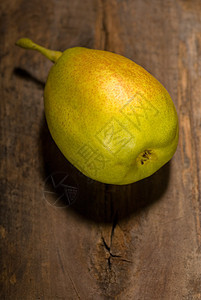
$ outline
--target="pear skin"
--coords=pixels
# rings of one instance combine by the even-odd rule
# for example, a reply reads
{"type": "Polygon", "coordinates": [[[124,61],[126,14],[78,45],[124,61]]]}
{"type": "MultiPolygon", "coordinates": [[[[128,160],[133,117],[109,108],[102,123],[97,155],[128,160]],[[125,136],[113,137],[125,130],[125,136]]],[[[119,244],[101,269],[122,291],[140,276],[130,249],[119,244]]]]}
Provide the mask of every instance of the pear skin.
{"type": "Polygon", "coordinates": [[[62,53],[58,51],[49,50],[34,43],[30,40],[24,38],[15,43],[19,46],[39,51],[54,63],[49,73],[44,92],[44,102],[46,119],[51,134],[58,147],[69,161],[84,174],[93,179],[104,183],[122,185],[135,182],[151,175],[169,161],[175,153],[177,147],[179,132],[177,112],[170,96],[162,84],[143,68],[129,59],[117,54],[106,51],[89,49],[81,47],[69,48],[62,53]]]}

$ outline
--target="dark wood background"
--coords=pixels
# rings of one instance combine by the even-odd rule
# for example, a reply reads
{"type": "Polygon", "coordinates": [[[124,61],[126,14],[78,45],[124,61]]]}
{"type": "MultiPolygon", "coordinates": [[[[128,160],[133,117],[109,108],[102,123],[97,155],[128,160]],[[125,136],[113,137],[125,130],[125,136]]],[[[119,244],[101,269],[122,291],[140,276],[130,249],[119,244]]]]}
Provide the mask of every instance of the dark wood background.
{"type": "Polygon", "coordinates": [[[181,300],[201,299],[201,225],[200,221],[201,207],[201,67],[201,0],[152,0],[85,0],[48,0],[5,0],[1,2],[0,31],[1,79],[0,110],[1,134],[1,172],[0,176],[1,202],[0,207],[1,265],[0,272],[2,285],[0,299],[87,299],[181,300]],[[24,36],[28,37],[45,46],[62,51],[69,47],[78,46],[107,50],[122,54],[144,67],[163,83],[171,95],[178,112],[180,125],[180,136],[178,149],[172,160],[155,174],[149,178],[128,186],[120,186],[107,185],[88,180],[64,159],[52,140],[45,123],[43,103],[43,91],[48,72],[52,63],[37,53],[17,48],[14,44],[17,39],[24,36]],[[74,190],[68,190],[72,204],[68,205],[67,198],[57,201],[61,191],[51,188],[50,180],[52,175],[58,177],[66,173],[74,190]]]}

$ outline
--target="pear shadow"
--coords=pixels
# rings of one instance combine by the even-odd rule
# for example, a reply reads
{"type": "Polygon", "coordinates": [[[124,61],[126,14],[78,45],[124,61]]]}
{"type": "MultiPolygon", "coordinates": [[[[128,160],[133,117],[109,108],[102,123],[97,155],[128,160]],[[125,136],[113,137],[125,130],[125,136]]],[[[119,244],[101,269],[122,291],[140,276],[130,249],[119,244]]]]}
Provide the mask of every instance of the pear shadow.
{"type": "Polygon", "coordinates": [[[138,214],[149,206],[160,200],[167,189],[170,175],[170,161],[153,175],[138,182],[131,184],[122,186],[105,184],[92,180],[84,175],[73,166],[63,155],[51,137],[46,121],[44,116],[42,121],[39,141],[41,148],[43,163],[42,177],[47,188],[53,196],[52,205],[62,207],[73,213],[79,215],[79,217],[95,223],[113,223],[113,226],[118,220],[129,218],[134,214],[138,214]],[[52,180],[47,180],[53,175],[57,174],[56,179],[52,180]],[[64,184],[62,180],[65,176],[68,177],[64,184]],[[58,186],[60,186],[60,191],[58,191],[58,186]]]}
{"type": "Polygon", "coordinates": [[[14,75],[19,77],[24,80],[28,82],[31,81],[36,84],[39,88],[44,89],[45,87],[45,83],[39,80],[27,71],[21,68],[18,67],[13,69],[15,70],[13,71],[14,75]]]}

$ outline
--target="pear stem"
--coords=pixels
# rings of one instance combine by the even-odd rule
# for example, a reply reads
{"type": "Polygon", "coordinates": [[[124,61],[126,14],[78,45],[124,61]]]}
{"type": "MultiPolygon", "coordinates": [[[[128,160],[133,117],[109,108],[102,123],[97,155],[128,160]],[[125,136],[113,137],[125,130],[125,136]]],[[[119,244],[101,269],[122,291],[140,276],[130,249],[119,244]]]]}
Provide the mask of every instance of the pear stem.
{"type": "Polygon", "coordinates": [[[55,63],[59,58],[62,54],[62,52],[58,51],[50,50],[35,43],[31,40],[27,38],[20,38],[16,43],[16,45],[26,49],[30,49],[38,51],[50,60],[55,63]]]}

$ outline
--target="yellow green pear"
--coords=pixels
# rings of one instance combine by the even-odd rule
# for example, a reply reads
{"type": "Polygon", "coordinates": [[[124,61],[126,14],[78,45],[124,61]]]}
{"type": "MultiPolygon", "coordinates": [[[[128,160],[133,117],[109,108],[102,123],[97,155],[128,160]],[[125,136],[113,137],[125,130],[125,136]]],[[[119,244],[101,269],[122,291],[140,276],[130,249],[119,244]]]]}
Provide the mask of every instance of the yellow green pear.
{"type": "Polygon", "coordinates": [[[104,183],[122,185],[135,182],[151,175],[171,159],[176,150],[178,142],[178,118],[174,104],[165,88],[147,71],[132,61],[120,55],[105,51],[76,47],[68,49],[63,52],[49,50],[34,43],[30,39],[22,38],[16,44],[24,48],[37,50],[54,62],[47,79],[44,95],[45,114],[50,132],[57,145],[67,159],[84,174],[93,179],[104,183]]]}

